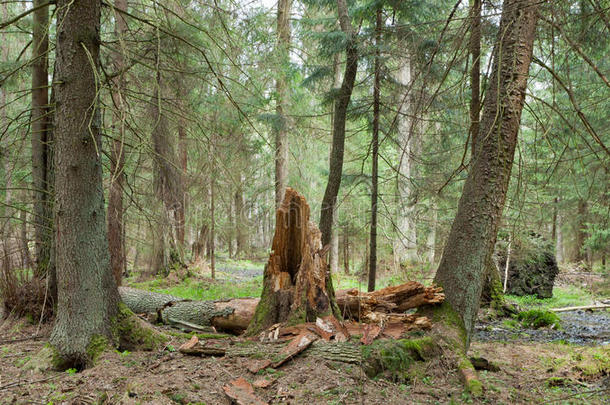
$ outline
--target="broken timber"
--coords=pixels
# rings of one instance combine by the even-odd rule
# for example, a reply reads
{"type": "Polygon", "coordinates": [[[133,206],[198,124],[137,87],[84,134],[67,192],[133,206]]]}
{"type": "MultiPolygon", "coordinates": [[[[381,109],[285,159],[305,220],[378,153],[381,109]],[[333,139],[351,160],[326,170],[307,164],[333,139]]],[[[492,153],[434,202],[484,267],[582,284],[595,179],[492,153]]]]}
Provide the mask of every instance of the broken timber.
{"type": "MultiPolygon", "coordinates": [[[[135,313],[154,314],[159,322],[168,323],[176,320],[206,327],[212,326],[218,330],[238,334],[242,333],[248,326],[253,317],[259,298],[238,298],[229,300],[201,301],[184,300],[175,296],[126,287],[119,287],[119,293],[124,303],[135,313]]],[[[443,301],[444,295],[438,287],[426,287],[416,282],[409,282],[398,286],[388,287],[394,291],[403,291],[399,294],[395,293],[383,295],[384,289],[372,293],[358,292],[354,290],[339,290],[336,294],[337,304],[344,319],[356,319],[373,322],[377,321],[376,317],[410,317],[406,322],[416,322],[417,317],[400,314],[396,312],[403,308],[410,309],[415,302],[420,305],[429,304],[436,304],[443,301]]]]}

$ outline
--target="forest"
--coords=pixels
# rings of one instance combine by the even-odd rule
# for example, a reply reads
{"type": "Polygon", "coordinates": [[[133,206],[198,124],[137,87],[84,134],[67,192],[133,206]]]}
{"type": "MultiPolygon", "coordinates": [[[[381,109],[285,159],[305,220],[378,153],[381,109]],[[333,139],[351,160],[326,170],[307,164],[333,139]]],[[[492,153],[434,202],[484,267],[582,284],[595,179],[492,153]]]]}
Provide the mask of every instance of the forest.
{"type": "Polygon", "coordinates": [[[0,0],[0,403],[13,404],[539,404],[604,404],[610,401],[610,0],[0,0]]]}

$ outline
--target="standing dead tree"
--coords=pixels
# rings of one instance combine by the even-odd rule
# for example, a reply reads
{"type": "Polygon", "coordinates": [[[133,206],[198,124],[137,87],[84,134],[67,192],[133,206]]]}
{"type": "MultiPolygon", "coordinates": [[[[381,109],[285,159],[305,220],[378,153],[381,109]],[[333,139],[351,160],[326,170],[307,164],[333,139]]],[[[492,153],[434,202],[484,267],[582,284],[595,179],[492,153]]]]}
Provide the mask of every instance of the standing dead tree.
{"type": "Polygon", "coordinates": [[[249,325],[248,334],[254,334],[276,323],[285,322],[292,324],[314,321],[319,317],[331,314],[341,316],[336,303],[329,268],[324,258],[325,254],[321,245],[321,233],[310,220],[310,208],[304,197],[291,188],[287,188],[283,202],[276,214],[276,229],[272,245],[272,251],[264,272],[263,291],[253,319],[249,325]]]}

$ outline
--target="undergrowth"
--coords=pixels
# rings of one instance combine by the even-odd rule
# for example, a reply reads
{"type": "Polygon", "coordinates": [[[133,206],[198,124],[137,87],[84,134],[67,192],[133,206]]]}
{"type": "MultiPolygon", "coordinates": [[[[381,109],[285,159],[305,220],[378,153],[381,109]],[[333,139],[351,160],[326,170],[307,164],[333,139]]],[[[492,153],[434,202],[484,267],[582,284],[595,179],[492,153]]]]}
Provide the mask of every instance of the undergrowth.
{"type": "Polygon", "coordinates": [[[553,290],[553,298],[540,299],[533,295],[521,296],[506,295],[507,300],[516,304],[521,307],[537,308],[544,309],[577,306],[591,305],[594,301],[594,296],[589,292],[575,286],[561,287],[556,286],[553,290]]]}

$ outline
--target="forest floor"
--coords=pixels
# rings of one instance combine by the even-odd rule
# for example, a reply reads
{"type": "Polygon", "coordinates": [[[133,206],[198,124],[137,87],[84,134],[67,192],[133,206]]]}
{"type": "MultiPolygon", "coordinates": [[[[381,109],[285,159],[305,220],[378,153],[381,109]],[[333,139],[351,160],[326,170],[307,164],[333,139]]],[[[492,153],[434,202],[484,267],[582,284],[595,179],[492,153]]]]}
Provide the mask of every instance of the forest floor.
{"type": "MultiPolygon", "coordinates": [[[[155,352],[108,352],[103,354],[96,366],[81,372],[70,370],[64,372],[31,370],[24,366],[44,345],[50,333],[50,325],[39,326],[24,319],[7,319],[0,324],[0,403],[39,404],[230,404],[222,387],[240,376],[253,383],[265,381],[267,388],[256,388],[256,395],[262,400],[274,404],[421,404],[471,403],[506,404],[610,404],[610,350],[609,339],[610,311],[578,314],[575,319],[596,327],[601,322],[604,326],[587,330],[577,325],[573,334],[555,335],[553,330],[539,332],[524,329],[510,320],[495,320],[480,323],[469,354],[482,357],[499,366],[499,372],[481,371],[479,375],[485,387],[483,398],[473,398],[463,391],[463,386],[456,374],[439,363],[429,362],[425,375],[408,381],[394,382],[379,378],[368,379],[358,364],[348,364],[317,357],[307,351],[277,370],[267,370],[254,374],[246,370],[249,359],[240,357],[194,357],[181,354],[176,349],[186,341],[186,337],[176,337],[162,350],[155,352]],[[571,338],[583,331],[580,337],[572,343],[571,338]]],[[[132,285],[195,299],[209,299],[260,294],[262,268],[256,263],[226,263],[218,267],[219,280],[214,281],[195,275],[185,281],[156,280],[132,285]],[[234,269],[250,268],[246,272],[234,269]]],[[[601,295],[608,297],[608,286],[601,290],[593,285],[556,286],[554,299],[538,300],[531,297],[514,299],[523,308],[553,307],[582,304],[596,299],[601,295]],[[598,295],[591,294],[597,288],[598,295]]],[[[340,288],[353,287],[359,281],[345,277],[338,281],[340,288]]],[[[574,323],[564,315],[564,329],[574,323]]],[[[387,279],[382,284],[395,284],[397,280],[387,279]]]]}

